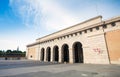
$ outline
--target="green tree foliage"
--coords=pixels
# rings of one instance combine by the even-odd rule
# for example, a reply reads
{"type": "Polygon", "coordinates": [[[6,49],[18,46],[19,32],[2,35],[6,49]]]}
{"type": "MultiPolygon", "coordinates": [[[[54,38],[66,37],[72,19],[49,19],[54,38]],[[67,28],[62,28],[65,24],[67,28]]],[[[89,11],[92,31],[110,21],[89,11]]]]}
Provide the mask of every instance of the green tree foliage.
{"type": "Polygon", "coordinates": [[[25,52],[14,50],[13,51],[11,50],[4,51],[0,50],[0,57],[25,57],[26,52],[24,51],[25,52]]]}
{"type": "Polygon", "coordinates": [[[3,57],[5,56],[5,51],[0,50],[0,56],[3,57]]]}
{"type": "Polygon", "coordinates": [[[4,55],[3,54],[2,50],[0,50],[0,56],[4,55]]]}
{"type": "Polygon", "coordinates": [[[8,53],[8,54],[13,52],[11,50],[7,50],[6,53],[8,53]]]}

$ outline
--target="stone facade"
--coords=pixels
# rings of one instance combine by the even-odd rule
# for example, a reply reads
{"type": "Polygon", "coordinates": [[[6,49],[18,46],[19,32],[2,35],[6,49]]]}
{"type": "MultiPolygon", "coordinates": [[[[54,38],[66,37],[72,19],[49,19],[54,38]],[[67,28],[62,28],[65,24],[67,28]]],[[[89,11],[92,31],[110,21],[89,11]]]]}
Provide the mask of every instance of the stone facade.
{"type": "Polygon", "coordinates": [[[102,21],[102,16],[98,16],[98,17],[93,18],[83,22],[67,28],[54,33],[43,37],[41,38],[36,39],[36,42],[32,44],[27,45],[27,53],[26,55],[28,59],[44,61],[46,62],[48,61],[52,62],[56,62],[65,63],[63,62],[72,63],[81,63],[100,64],[108,64],[112,63],[119,64],[120,62],[120,17],[118,17],[112,18],[108,20],[102,21]]]}

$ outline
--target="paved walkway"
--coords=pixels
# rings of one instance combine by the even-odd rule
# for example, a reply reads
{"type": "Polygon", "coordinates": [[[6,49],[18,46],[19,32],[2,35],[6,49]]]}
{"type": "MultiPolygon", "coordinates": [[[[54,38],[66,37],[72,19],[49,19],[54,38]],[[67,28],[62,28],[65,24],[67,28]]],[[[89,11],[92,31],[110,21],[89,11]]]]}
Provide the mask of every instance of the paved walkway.
{"type": "Polygon", "coordinates": [[[80,63],[76,64],[55,64],[57,65],[50,63],[41,63],[37,61],[12,61],[14,62],[10,61],[9,62],[5,61],[7,62],[2,61],[2,62],[0,61],[0,73],[0,77],[120,77],[120,65],[100,65],[84,64],[78,64],[80,63]],[[6,67],[8,68],[1,68],[1,67],[5,67],[4,66],[3,64],[7,64],[8,63],[9,65],[12,64],[17,67],[10,68],[6,67]],[[22,64],[22,66],[17,66],[20,64],[22,64]]]}

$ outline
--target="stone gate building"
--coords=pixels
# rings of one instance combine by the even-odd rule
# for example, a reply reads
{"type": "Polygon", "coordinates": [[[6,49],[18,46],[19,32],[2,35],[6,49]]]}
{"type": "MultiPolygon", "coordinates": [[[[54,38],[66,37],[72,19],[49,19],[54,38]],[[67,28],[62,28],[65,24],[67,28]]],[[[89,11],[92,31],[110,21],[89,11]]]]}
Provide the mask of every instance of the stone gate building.
{"type": "Polygon", "coordinates": [[[65,63],[63,62],[72,63],[81,63],[100,64],[120,64],[120,17],[116,17],[106,20],[102,21],[102,16],[98,16],[98,17],[93,18],[78,24],[72,26],[67,28],[51,34],[43,37],[41,38],[36,39],[36,42],[32,44],[27,45],[27,52],[26,56],[28,59],[35,60],[43,61],[48,62],[46,61],[55,62],[65,63]]]}

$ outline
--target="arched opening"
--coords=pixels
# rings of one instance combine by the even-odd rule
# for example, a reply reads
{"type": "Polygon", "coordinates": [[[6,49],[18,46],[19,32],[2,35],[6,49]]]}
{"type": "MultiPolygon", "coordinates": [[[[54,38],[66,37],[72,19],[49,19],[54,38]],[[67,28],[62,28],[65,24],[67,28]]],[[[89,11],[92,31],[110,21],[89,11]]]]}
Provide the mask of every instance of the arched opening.
{"type": "Polygon", "coordinates": [[[62,47],[62,58],[63,60],[61,61],[65,62],[69,62],[69,46],[66,44],[65,43],[62,47]]]}
{"type": "Polygon", "coordinates": [[[44,48],[42,48],[41,51],[41,61],[44,61],[44,48]]]}
{"type": "Polygon", "coordinates": [[[57,61],[58,63],[59,59],[59,50],[58,46],[54,46],[54,50],[53,48],[54,54],[53,52],[54,56],[52,57],[54,57],[54,61],[57,61]]]}
{"type": "Polygon", "coordinates": [[[83,63],[83,51],[82,44],[79,42],[75,42],[73,45],[73,52],[74,62],[77,63],[83,63]]]}
{"type": "Polygon", "coordinates": [[[47,47],[47,51],[46,55],[47,59],[46,57],[47,61],[49,61],[51,60],[51,48],[49,47],[47,47]]]}

